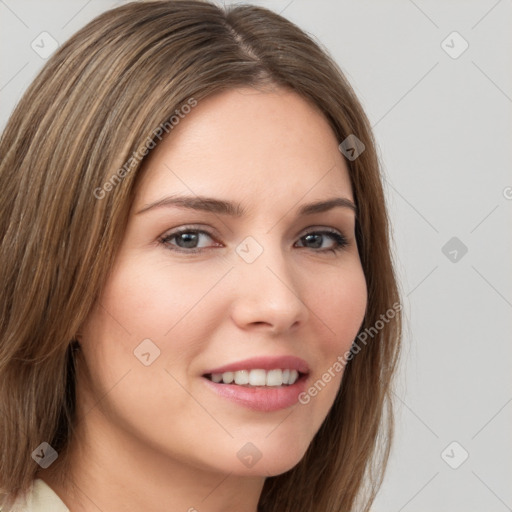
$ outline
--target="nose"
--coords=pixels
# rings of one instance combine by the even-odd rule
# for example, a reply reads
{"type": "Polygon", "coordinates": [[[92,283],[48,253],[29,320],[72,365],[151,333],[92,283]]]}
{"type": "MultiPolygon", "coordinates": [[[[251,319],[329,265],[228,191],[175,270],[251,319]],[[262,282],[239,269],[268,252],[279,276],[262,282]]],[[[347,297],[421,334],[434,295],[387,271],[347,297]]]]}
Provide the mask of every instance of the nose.
{"type": "Polygon", "coordinates": [[[262,252],[251,264],[238,256],[233,278],[237,281],[236,297],[232,305],[232,319],[242,329],[261,329],[268,330],[273,334],[281,334],[293,329],[307,322],[310,312],[304,300],[298,269],[294,269],[287,257],[279,247],[271,247],[268,243],[262,252]]]}

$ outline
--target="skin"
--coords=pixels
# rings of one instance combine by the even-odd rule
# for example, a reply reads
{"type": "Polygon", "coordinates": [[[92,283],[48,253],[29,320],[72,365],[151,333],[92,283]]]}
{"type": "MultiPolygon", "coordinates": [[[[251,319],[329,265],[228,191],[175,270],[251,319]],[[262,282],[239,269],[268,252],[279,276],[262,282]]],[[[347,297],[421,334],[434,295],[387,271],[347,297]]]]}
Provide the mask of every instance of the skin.
{"type": "Polygon", "coordinates": [[[79,339],[92,380],[79,368],[77,379],[78,435],[70,453],[77,493],[59,486],[49,470],[40,476],[50,484],[72,512],[144,510],[163,511],[255,512],[265,477],[284,473],[300,461],[332,405],[343,377],[340,371],[311,402],[272,412],[253,411],[217,395],[205,386],[202,373],[218,366],[256,356],[293,355],[306,359],[310,367],[309,383],[317,381],[352,344],[362,322],[367,302],[367,290],[355,238],[355,214],[346,206],[300,218],[295,212],[303,204],[336,196],[354,200],[345,161],[338,148],[339,143],[323,115],[294,92],[279,88],[270,91],[243,88],[218,93],[200,102],[150,154],[139,183],[126,232],[112,272],[95,307],[80,332],[79,339]],[[172,194],[205,195],[241,203],[248,213],[241,218],[164,206],[136,214],[144,207],[172,194]],[[187,251],[183,236],[162,244],[161,237],[188,224],[212,234],[201,234],[195,247],[203,250],[199,253],[172,251],[172,247],[187,251]],[[252,236],[264,250],[251,264],[243,260],[234,249],[248,236],[252,236]],[[138,345],[149,337],[161,353],[148,367],[133,355],[138,345]],[[304,234],[331,228],[343,234],[349,244],[336,253],[326,250],[337,245],[329,235],[304,240],[304,234]],[[250,468],[241,463],[236,453],[249,441],[258,448],[262,458],[250,468]]]}

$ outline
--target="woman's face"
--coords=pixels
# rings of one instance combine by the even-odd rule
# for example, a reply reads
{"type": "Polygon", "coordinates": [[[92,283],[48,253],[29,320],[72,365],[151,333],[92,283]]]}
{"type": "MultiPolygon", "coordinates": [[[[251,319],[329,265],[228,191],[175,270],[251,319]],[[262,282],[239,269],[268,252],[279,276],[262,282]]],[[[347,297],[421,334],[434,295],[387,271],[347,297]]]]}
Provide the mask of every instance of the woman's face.
{"type": "Polygon", "coordinates": [[[336,139],[325,118],[297,94],[281,88],[268,93],[245,88],[220,93],[199,102],[151,153],[140,180],[126,232],[113,269],[97,304],[80,333],[85,360],[93,376],[87,395],[95,410],[84,416],[91,432],[121,433],[125,443],[195,468],[242,475],[266,476],[280,474],[298,463],[327,415],[342,381],[342,372],[335,363],[349,350],[363,320],[368,296],[355,238],[355,213],[344,201],[354,201],[348,171],[336,139]],[[342,197],[339,206],[301,211],[308,204],[342,197]],[[317,382],[315,397],[307,392],[317,382]]]}

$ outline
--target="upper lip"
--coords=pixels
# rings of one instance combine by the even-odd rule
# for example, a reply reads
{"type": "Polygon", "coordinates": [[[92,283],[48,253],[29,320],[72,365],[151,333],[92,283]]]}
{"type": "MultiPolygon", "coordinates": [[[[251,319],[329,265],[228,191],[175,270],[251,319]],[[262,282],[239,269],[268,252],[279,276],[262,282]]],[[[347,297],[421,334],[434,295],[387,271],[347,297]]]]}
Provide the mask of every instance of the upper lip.
{"type": "Polygon", "coordinates": [[[242,370],[261,369],[265,370],[280,369],[295,369],[300,373],[309,374],[309,367],[306,361],[298,357],[290,355],[285,356],[274,357],[264,356],[256,357],[235,362],[219,367],[211,369],[205,372],[205,375],[212,374],[219,374],[227,372],[233,372],[242,370]]]}

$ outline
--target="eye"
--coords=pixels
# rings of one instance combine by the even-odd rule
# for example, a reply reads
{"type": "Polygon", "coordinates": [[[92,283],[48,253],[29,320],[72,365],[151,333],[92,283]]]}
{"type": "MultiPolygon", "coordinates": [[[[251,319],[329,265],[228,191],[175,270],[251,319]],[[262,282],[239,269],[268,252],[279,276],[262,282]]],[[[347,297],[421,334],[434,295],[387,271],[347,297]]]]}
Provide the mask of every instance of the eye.
{"type": "Polygon", "coordinates": [[[302,236],[299,240],[305,240],[307,244],[312,244],[312,248],[316,249],[320,248],[323,249],[316,252],[322,252],[331,251],[334,253],[343,249],[348,245],[348,241],[342,234],[337,231],[327,230],[322,230],[320,231],[312,231],[302,236]],[[321,247],[326,238],[326,236],[332,240],[335,243],[329,247],[321,247]]]}
{"type": "Polygon", "coordinates": [[[159,241],[170,249],[179,252],[183,252],[194,253],[201,252],[202,248],[196,246],[200,240],[202,235],[204,235],[208,238],[212,239],[212,235],[206,231],[195,229],[189,227],[185,227],[165,235],[159,241]],[[176,243],[171,243],[174,239],[176,243]]]}
{"type": "MultiPolygon", "coordinates": [[[[185,226],[179,229],[165,235],[159,240],[167,248],[175,252],[192,253],[201,253],[208,245],[201,247],[199,246],[200,240],[206,238],[213,239],[213,235],[207,231],[185,226]]],[[[299,247],[309,248],[321,253],[329,251],[335,253],[349,245],[347,239],[338,231],[323,229],[325,230],[311,231],[302,236],[299,240],[304,242],[299,247]],[[330,246],[325,247],[324,242],[330,240],[331,242],[330,246]]],[[[216,243],[217,248],[223,244],[216,243]]]]}

